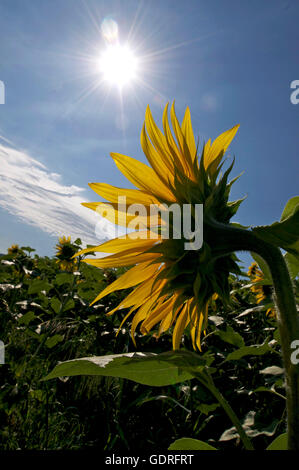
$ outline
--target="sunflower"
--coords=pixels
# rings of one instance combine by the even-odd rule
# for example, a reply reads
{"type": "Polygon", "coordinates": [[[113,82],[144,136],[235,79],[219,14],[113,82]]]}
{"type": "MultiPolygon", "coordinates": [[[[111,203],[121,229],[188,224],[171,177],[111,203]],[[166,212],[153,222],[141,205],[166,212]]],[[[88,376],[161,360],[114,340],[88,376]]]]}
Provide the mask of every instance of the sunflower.
{"type": "Polygon", "coordinates": [[[10,255],[14,255],[18,253],[19,251],[19,245],[11,245],[11,247],[7,249],[7,253],[10,255]]]}
{"type": "Polygon", "coordinates": [[[20,249],[18,244],[13,244],[12,246],[8,248],[8,254],[16,256],[21,253],[22,253],[24,252],[20,249]]]}
{"type": "MultiPolygon", "coordinates": [[[[261,284],[264,279],[263,273],[258,267],[257,263],[253,262],[248,269],[248,274],[253,284],[249,289],[255,294],[256,300],[258,304],[267,299],[271,296],[272,290],[270,286],[261,284]]],[[[274,307],[269,307],[266,311],[266,316],[272,318],[276,318],[276,313],[274,307]]]]}
{"type": "Polygon", "coordinates": [[[236,256],[232,254],[221,256],[213,232],[203,229],[204,239],[201,247],[197,250],[185,250],[186,237],[177,238],[169,210],[169,224],[171,232],[168,238],[163,236],[165,226],[162,212],[175,203],[181,208],[186,204],[191,206],[192,220],[194,224],[196,204],[203,204],[203,226],[210,219],[226,224],[236,212],[241,201],[228,202],[231,184],[226,181],[234,163],[221,175],[223,156],[235,135],[239,126],[237,125],[220,135],[213,143],[209,139],[204,145],[199,158],[191,122],[190,111],[187,107],[181,126],[177,118],[173,104],[170,111],[170,116],[173,132],[170,127],[167,104],[163,114],[163,133],[156,125],[148,106],[141,134],[141,146],[150,166],[130,157],[116,153],[110,154],[118,168],[137,189],[124,189],[102,183],[93,183],[89,185],[95,192],[109,202],[99,202],[83,203],[84,206],[96,211],[116,224],[129,227],[136,214],[129,209],[131,204],[142,204],[146,209],[146,214],[139,217],[138,231],[110,240],[95,248],[82,250],[77,255],[91,251],[111,254],[105,257],[94,259],[84,259],[84,262],[100,268],[131,266],[129,270],[107,287],[94,299],[93,304],[114,291],[134,287],[133,291],[115,308],[108,315],[120,309],[129,309],[120,326],[132,315],[131,336],[136,347],[135,330],[140,324],[140,333],[146,334],[159,325],[156,337],[173,327],[173,348],[178,350],[185,328],[189,328],[194,349],[201,349],[201,333],[206,331],[208,320],[208,308],[211,301],[217,297],[226,303],[229,298],[229,287],[228,278],[230,273],[239,273],[236,256]],[[153,229],[151,206],[164,207],[159,214],[157,228],[153,229]],[[125,196],[124,207],[119,207],[117,202],[125,196]]]}
{"type": "Polygon", "coordinates": [[[77,250],[77,249],[71,242],[71,237],[66,238],[64,235],[63,237],[59,237],[59,243],[55,245],[57,249],[56,254],[57,259],[56,263],[60,264],[59,265],[61,270],[63,270],[71,272],[74,270],[74,260],[72,259],[77,250]]]}

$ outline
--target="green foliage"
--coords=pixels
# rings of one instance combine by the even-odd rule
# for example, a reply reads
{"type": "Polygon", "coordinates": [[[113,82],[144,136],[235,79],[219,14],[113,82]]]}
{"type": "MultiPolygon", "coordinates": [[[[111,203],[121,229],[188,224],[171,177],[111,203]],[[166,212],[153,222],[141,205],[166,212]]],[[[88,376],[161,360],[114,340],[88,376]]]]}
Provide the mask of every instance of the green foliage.
{"type": "Polygon", "coordinates": [[[235,331],[234,331],[232,327],[228,325],[226,331],[221,330],[215,331],[215,334],[219,336],[222,340],[239,348],[241,348],[245,346],[244,341],[241,335],[235,331]]]}
{"type": "Polygon", "coordinates": [[[268,446],[266,450],[287,450],[287,433],[284,433],[279,436],[275,438],[273,442],[268,446]]]}
{"type": "Polygon", "coordinates": [[[58,314],[60,312],[61,306],[62,305],[60,301],[57,297],[53,297],[51,300],[50,304],[55,313],[58,314]]]}
{"type": "Polygon", "coordinates": [[[268,226],[254,227],[253,230],[256,235],[267,242],[284,249],[299,259],[299,195],[290,199],[287,203],[282,214],[280,222],[275,222],[268,226]]]}
{"type": "Polygon", "coordinates": [[[263,355],[270,351],[271,349],[267,341],[261,345],[256,345],[246,346],[239,348],[239,349],[228,354],[225,360],[228,361],[238,360],[246,356],[257,355],[263,355]]]}
{"type": "Polygon", "coordinates": [[[83,358],[58,364],[55,368],[45,379],[46,380],[63,376],[88,375],[95,375],[126,378],[141,384],[153,386],[161,386],[170,385],[182,382],[192,378],[191,366],[192,362],[197,370],[200,359],[193,354],[186,351],[175,351],[158,354],[138,352],[134,353],[83,358]]]}
{"type": "Polygon", "coordinates": [[[294,214],[294,212],[299,208],[297,207],[299,204],[299,196],[295,196],[288,201],[285,206],[281,216],[281,222],[282,222],[287,219],[294,214]]]}
{"type": "Polygon", "coordinates": [[[294,279],[298,276],[299,272],[299,256],[295,256],[292,254],[287,252],[284,256],[290,275],[292,279],[294,279]]]}
{"type": "Polygon", "coordinates": [[[34,294],[38,293],[42,291],[48,292],[51,289],[52,285],[46,281],[42,280],[35,280],[31,283],[30,284],[28,290],[28,294],[34,294]]]}
{"type": "Polygon", "coordinates": [[[73,275],[72,275],[68,273],[58,273],[55,278],[55,282],[58,286],[62,286],[63,284],[67,284],[71,285],[73,281],[73,275]]]}
{"type": "Polygon", "coordinates": [[[270,271],[270,270],[267,264],[263,259],[263,258],[255,253],[251,252],[251,255],[258,265],[262,272],[264,276],[264,280],[263,281],[270,285],[272,284],[272,277],[270,271]]]}
{"type": "Polygon", "coordinates": [[[170,445],[169,450],[175,451],[176,450],[217,450],[216,448],[202,441],[196,439],[188,438],[182,438],[175,441],[175,442],[170,445]]]}
{"type": "MultiPolygon", "coordinates": [[[[1,365],[0,398],[0,447],[5,450],[28,449],[101,449],[106,451],[133,452],[164,451],[170,446],[201,446],[200,450],[209,448],[226,449],[241,448],[239,436],[216,399],[203,384],[192,377],[209,371],[215,384],[243,422],[247,423],[255,448],[266,449],[285,431],[285,412],[284,385],[281,373],[280,344],[276,321],[265,316],[266,305],[262,303],[257,306],[254,294],[246,286],[246,282],[235,277],[230,277],[231,303],[224,306],[218,299],[210,306],[208,329],[202,340],[202,353],[192,353],[192,343],[189,331],[184,335],[184,347],[178,352],[168,352],[172,349],[171,333],[166,333],[157,341],[153,333],[146,336],[136,335],[138,349],[143,352],[141,357],[136,351],[130,337],[130,325],[125,323],[116,338],[116,333],[126,312],[117,312],[111,317],[105,314],[120,303],[129,291],[113,293],[91,307],[90,303],[99,292],[123,273],[124,269],[97,269],[78,260],[75,273],[62,272],[54,258],[41,257],[24,247],[17,256],[6,255],[0,256],[0,338],[5,344],[5,364],[1,365]],[[72,375],[69,370],[70,364],[76,373],[82,374],[82,366],[92,368],[91,373],[96,375],[72,375]],[[96,357],[109,362],[104,368],[96,357]],[[122,376],[133,380],[121,378],[118,368],[122,361],[122,376]],[[42,380],[47,377],[58,377],[52,380],[42,380]]],[[[295,279],[295,288],[298,293],[298,283],[295,279]]]]}

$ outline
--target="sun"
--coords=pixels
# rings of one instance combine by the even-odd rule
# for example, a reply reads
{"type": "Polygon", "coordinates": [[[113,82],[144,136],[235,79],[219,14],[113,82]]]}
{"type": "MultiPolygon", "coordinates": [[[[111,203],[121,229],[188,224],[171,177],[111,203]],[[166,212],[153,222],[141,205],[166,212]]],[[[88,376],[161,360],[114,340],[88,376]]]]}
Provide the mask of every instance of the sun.
{"type": "Polygon", "coordinates": [[[99,69],[105,81],[120,88],[133,82],[137,75],[137,69],[138,61],[131,49],[127,46],[122,46],[118,44],[108,46],[105,51],[101,55],[99,61],[99,69]]]}

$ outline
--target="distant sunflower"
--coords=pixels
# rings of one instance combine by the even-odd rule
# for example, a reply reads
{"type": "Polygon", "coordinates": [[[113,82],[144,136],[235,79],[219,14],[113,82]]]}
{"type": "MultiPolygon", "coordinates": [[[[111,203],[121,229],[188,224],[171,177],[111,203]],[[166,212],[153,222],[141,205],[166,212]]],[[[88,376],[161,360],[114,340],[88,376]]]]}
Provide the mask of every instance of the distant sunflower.
{"type": "Polygon", "coordinates": [[[22,253],[24,252],[20,249],[18,244],[14,244],[9,248],[8,249],[8,254],[16,256],[21,253],[22,253]]]}
{"type": "Polygon", "coordinates": [[[135,287],[133,291],[113,310],[107,314],[111,315],[118,309],[129,309],[120,326],[132,315],[131,335],[135,345],[135,332],[138,325],[142,334],[146,334],[159,324],[157,337],[173,326],[173,348],[178,350],[185,328],[189,327],[194,349],[201,349],[201,332],[207,329],[209,303],[218,296],[222,301],[229,301],[229,288],[228,277],[230,272],[239,273],[237,258],[232,254],[220,257],[215,238],[207,231],[202,247],[198,250],[188,250],[184,248],[185,239],[176,239],[173,235],[168,239],[163,238],[163,223],[160,218],[159,234],[150,231],[150,205],[155,204],[168,206],[175,202],[181,207],[185,204],[190,204],[193,212],[195,204],[203,204],[204,221],[210,218],[226,224],[236,212],[241,201],[227,202],[232,182],[226,182],[233,165],[221,176],[220,172],[223,156],[237,131],[238,125],[220,135],[212,144],[210,139],[204,146],[199,159],[192,127],[189,108],[187,108],[181,126],[178,121],[173,103],[170,114],[174,136],[170,128],[168,117],[168,105],[166,105],[163,116],[163,134],[154,121],[148,106],[141,134],[141,146],[151,167],[128,156],[112,153],[111,156],[119,169],[138,189],[123,189],[102,183],[91,183],[90,187],[98,194],[110,202],[82,203],[87,207],[100,213],[117,224],[127,226],[134,216],[128,212],[129,205],[139,203],[146,207],[147,215],[143,220],[145,230],[136,233],[134,240],[131,233],[106,242],[95,248],[83,250],[76,255],[91,252],[113,253],[109,256],[96,259],[84,259],[86,263],[102,268],[126,266],[134,266],[102,291],[92,303],[117,290],[135,287]],[[126,196],[126,206],[119,212],[117,203],[120,196],[126,196]]]}
{"type": "MultiPolygon", "coordinates": [[[[250,289],[255,295],[257,303],[260,303],[265,300],[270,298],[272,291],[271,287],[268,285],[259,284],[265,279],[263,273],[258,267],[257,263],[253,262],[250,266],[248,270],[248,274],[253,284],[250,289]]],[[[266,316],[272,318],[276,318],[276,313],[274,307],[271,307],[266,310],[266,316]]]]}
{"type": "Polygon", "coordinates": [[[57,259],[56,263],[60,264],[59,265],[61,270],[63,270],[71,272],[74,270],[74,260],[72,259],[76,252],[77,252],[77,248],[71,243],[71,237],[66,238],[64,235],[63,237],[59,237],[59,243],[55,245],[57,249],[56,254],[57,259]]]}

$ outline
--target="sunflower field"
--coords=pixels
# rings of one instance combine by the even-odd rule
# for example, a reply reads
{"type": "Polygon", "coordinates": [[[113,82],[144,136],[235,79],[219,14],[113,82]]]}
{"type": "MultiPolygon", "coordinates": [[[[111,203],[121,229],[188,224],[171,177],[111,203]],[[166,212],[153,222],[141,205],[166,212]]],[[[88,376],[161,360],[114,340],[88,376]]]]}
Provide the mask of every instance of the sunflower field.
{"type": "MultiPolygon", "coordinates": [[[[5,346],[5,362],[0,365],[1,377],[0,400],[0,447],[4,450],[75,450],[96,449],[108,452],[156,452],[171,449],[190,449],[194,440],[205,448],[228,449],[242,449],[244,444],[230,418],[236,415],[252,447],[262,450],[286,438],[286,396],[281,355],[281,345],[275,310],[271,296],[271,287],[256,263],[237,274],[230,274],[228,281],[230,300],[226,305],[217,296],[209,303],[206,330],[201,340],[201,350],[199,354],[192,352],[193,339],[190,325],[185,327],[180,352],[172,351],[172,328],[162,333],[158,341],[156,332],[149,331],[146,335],[139,331],[135,333],[136,347],[132,341],[129,322],[122,323],[125,314],[115,309],[133,289],[129,288],[111,293],[91,306],[96,296],[128,271],[128,267],[110,268],[98,268],[82,262],[86,254],[73,258],[81,249],[81,241],[64,237],[58,241],[56,255],[51,258],[38,256],[33,248],[14,245],[0,257],[0,338],[5,346]],[[57,368],[72,364],[77,368],[80,361],[70,361],[79,358],[90,358],[117,355],[123,359],[123,374],[113,368],[114,361],[107,361],[107,374],[94,372],[95,363],[90,362],[90,373],[65,373],[57,368]],[[209,385],[194,372],[190,372],[195,362],[209,370],[209,385]],[[159,368],[162,364],[165,380],[160,380],[159,368]],[[111,309],[116,311],[112,316],[106,314],[111,309]],[[127,357],[136,359],[125,364],[127,357]],[[132,378],[132,363],[136,378],[132,378]],[[183,367],[186,359],[190,368],[183,367]]],[[[299,294],[299,282],[295,277],[294,285],[297,302],[299,294]]]]}

